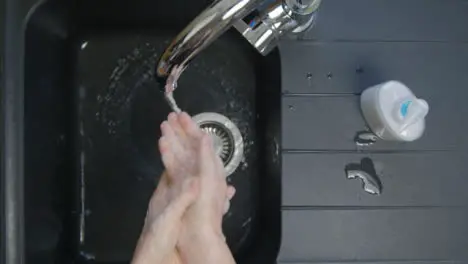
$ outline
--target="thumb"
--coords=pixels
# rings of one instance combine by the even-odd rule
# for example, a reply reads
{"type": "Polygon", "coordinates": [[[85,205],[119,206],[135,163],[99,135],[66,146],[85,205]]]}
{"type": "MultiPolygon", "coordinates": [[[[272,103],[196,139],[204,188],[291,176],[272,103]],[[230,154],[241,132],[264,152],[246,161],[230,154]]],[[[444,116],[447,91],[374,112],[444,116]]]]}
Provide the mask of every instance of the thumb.
{"type": "Polygon", "coordinates": [[[166,216],[172,220],[172,221],[176,221],[182,218],[189,206],[193,204],[198,196],[199,190],[199,184],[197,179],[188,179],[183,182],[183,185],[180,194],[171,201],[166,208],[166,216]]]}

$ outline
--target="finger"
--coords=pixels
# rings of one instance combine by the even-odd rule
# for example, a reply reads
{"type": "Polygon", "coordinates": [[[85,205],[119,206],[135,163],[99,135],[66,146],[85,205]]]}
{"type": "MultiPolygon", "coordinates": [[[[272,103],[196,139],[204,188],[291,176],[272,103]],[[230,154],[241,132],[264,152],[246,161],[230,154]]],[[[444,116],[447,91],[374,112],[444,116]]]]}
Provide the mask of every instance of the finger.
{"type": "Polygon", "coordinates": [[[176,136],[178,137],[180,141],[184,140],[186,137],[185,133],[182,128],[179,122],[177,113],[171,112],[168,116],[168,121],[171,127],[175,132],[176,136]]]}
{"type": "Polygon", "coordinates": [[[170,202],[166,209],[166,216],[168,220],[173,222],[181,220],[184,214],[190,205],[193,204],[198,196],[199,191],[198,180],[196,179],[188,179],[184,181],[183,186],[179,195],[174,200],[170,202]]]}
{"type": "Polygon", "coordinates": [[[215,165],[216,164],[218,174],[224,181],[227,177],[226,172],[223,161],[222,161],[220,156],[215,154],[214,161],[215,165]]]}
{"type": "Polygon", "coordinates": [[[201,130],[198,126],[186,112],[182,112],[182,113],[178,115],[179,121],[182,127],[188,136],[191,137],[199,139],[203,136],[203,132],[201,130]]]}
{"type": "Polygon", "coordinates": [[[228,186],[226,194],[226,198],[229,200],[231,200],[234,196],[236,192],[236,189],[232,186],[228,186]]]}
{"type": "Polygon", "coordinates": [[[162,136],[166,137],[166,138],[171,146],[173,143],[177,143],[177,137],[174,130],[168,121],[164,121],[161,125],[161,128],[162,136]]]}
{"type": "Polygon", "coordinates": [[[229,210],[230,208],[230,201],[228,200],[226,200],[224,204],[223,213],[224,216],[229,210]]]}
{"type": "Polygon", "coordinates": [[[183,147],[178,139],[174,130],[168,122],[169,121],[164,121],[161,125],[162,136],[164,137],[168,144],[167,145],[167,150],[171,152],[175,155],[182,152],[183,147]]]}
{"type": "Polygon", "coordinates": [[[212,145],[210,136],[207,134],[203,134],[203,135],[200,141],[199,155],[200,157],[200,169],[201,171],[200,176],[203,177],[210,177],[210,176],[215,169],[215,164],[213,147],[212,145]]]}
{"type": "Polygon", "coordinates": [[[202,136],[200,141],[202,145],[202,148],[205,148],[207,152],[207,154],[211,155],[211,158],[214,158],[219,159],[218,155],[216,155],[214,148],[213,140],[211,136],[209,134],[202,132],[202,136]]]}
{"type": "Polygon", "coordinates": [[[167,169],[173,168],[174,166],[174,161],[175,159],[173,151],[171,150],[171,146],[169,142],[168,141],[167,137],[163,136],[159,139],[159,149],[161,154],[161,158],[164,165],[167,169]]]}

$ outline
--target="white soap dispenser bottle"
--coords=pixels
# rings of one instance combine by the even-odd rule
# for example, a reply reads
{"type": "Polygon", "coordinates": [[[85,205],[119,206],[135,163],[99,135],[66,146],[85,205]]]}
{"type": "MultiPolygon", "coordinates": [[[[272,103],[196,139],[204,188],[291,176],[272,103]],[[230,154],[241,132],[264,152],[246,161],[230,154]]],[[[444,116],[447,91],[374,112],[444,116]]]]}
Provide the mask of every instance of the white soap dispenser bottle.
{"type": "Polygon", "coordinates": [[[429,111],[429,105],[425,100],[417,98],[410,89],[400,82],[396,81],[390,81],[385,83],[366,89],[361,96],[361,108],[365,119],[371,130],[380,138],[384,140],[399,141],[413,141],[418,139],[422,136],[425,129],[425,118],[429,111]]]}

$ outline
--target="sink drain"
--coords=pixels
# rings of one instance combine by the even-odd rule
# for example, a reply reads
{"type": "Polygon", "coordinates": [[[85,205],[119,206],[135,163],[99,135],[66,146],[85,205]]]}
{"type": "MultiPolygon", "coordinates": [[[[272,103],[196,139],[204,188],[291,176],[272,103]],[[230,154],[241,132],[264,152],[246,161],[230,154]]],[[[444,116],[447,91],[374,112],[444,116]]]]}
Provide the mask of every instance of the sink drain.
{"type": "Polygon", "coordinates": [[[202,113],[193,117],[193,119],[203,131],[211,136],[216,154],[220,157],[223,162],[227,176],[231,175],[237,168],[243,158],[243,154],[244,149],[242,136],[239,130],[235,124],[225,116],[215,113],[202,113]]]}

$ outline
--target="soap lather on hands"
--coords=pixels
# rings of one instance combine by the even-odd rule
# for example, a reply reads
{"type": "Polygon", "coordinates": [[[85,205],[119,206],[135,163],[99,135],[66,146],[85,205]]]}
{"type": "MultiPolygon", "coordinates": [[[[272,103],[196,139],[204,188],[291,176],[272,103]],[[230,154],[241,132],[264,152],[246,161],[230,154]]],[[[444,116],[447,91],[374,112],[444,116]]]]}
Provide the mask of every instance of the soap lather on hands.
{"type": "Polygon", "coordinates": [[[235,195],[235,188],[227,185],[224,167],[220,159],[214,151],[210,137],[202,131],[187,114],[182,112],[178,114],[172,113],[168,116],[168,120],[161,124],[162,136],[159,141],[159,148],[165,169],[158,186],[150,201],[143,230],[133,257],[132,264],[187,263],[219,264],[228,263],[236,263],[227,245],[221,229],[222,218],[229,206],[229,200],[235,195]]]}

